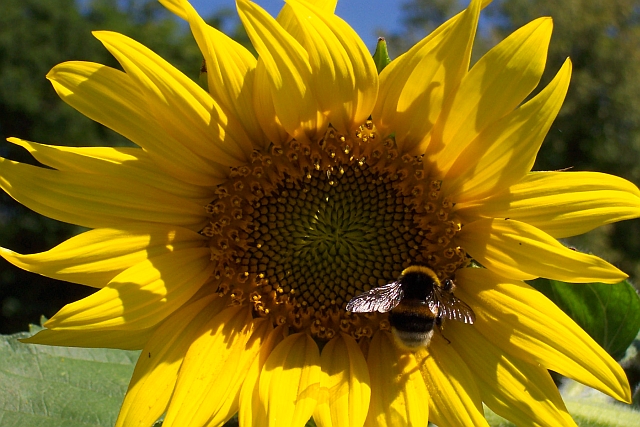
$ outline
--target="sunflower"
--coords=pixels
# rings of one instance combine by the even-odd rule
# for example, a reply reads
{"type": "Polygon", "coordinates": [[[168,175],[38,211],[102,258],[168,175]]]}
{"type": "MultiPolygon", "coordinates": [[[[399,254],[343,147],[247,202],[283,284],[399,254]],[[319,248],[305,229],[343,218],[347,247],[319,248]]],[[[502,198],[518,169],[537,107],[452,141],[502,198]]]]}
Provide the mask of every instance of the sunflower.
{"type": "Polygon", "coordinates": [[[569,59],[540,93],[524,101],[540,81],[552,29],[552,19],[540,18],[513,32],[469,69],[471,49],[483,1],[476,0],[379,73],[359,36],[334,13],[336,0],[288,0],[276,20],[249,0],[237,0],[238,12],[259,58],[206,23],[185,0],[160,0],[168,8],[188,22],[206,61],[207,92],[151,51],[123,35],[104,31],[93,33],[120,63],[124,71],[89,62],[67,62],[54,67],[47,76],[62,99],[85,115],[130,139],[138,148],[70,148],[9,138],[48,168],[1,160],[0,186],[17,201],[46,216],[91,229],[43,253],[24,255],[2,248],[3,258],[31,272],[97,288],[93,295],[63,307],[29,343],[142,350],[116,426],[150,426],[165,413],[164,426],[220,426],[236,413],[242,426],[302,426],[312,417],[319,426],[366,426],[486,425],[482,404],[518,425],[575,426],[547,370],[552,370],[629,403],[630,387],[619,365],[555,305],[523,281],[539,277],[571,282],[620,282],[626,275],[600,258],[563,247],[556,239],[580,234],[606,223],[640,216],[640,192],[633,184],[613,176],[591,172],[530,172],[535,156],[563,101],[572,71],[569,59]],[[409,351],[395,344],[387,313],[350,313],[344,307],[353,297],[394,281],[410,266],[425,266],[443,283],[456,283],[455,298],[466,303],[476,318],[473,324],[451,321],[437,327],[429,345],[409,351]]]}

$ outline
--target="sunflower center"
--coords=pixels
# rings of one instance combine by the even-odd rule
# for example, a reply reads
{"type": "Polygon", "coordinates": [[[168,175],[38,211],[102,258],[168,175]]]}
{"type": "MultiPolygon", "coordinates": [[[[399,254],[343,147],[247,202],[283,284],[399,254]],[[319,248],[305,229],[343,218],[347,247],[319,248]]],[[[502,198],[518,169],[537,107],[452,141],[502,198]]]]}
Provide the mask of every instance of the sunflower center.
{"type": "Polygon", "coordinates": [[[229,294],[235,304],[251,303],[256,316],[270,317],[275,325],[286,324],[297,331],[306,330],[319,339],[329,339],[339,331],[347,332],[358,338],[369,336],[378,329],[389,327],[385,316],[377,313],[358,315],[346,312],[344,307],[353,296],[395,280],[406,267],[415,264],[428,265],[445,279],[467,262],[464,250],[450,245],[451,239],[460,228],[459,222],[449,217],[450,204],[440,196],[440,182],[428,180],[420,158],[411,156],[399,157],[393,139],[377,142],[373,125],[368,121],[351,139],[330,129],[320,141],[301,143],[295,140],[281,146],[272,146],[269,153],[255,153],[252,164],[234,170],[228,182],[218,187],[218,197],[207,208],[211,223],[202,232],[209,237],[213,260],[218,264],[215,274],[220,293],[229,294]]]}
{"type": "Polygon", "coordinates": [[[291,180],[290,185],[279,186],[273,194],[259,199],[260,208],[253,211],[253,222],[269,229],[266,233],[258,230],[251,234],[256,241],[245,253],[241,263],[251,273],[263,272],[270,283],[277,283],[286,294],[293,293],[300,296],[316,310],[327,304],[343,304],[354,292],[367,286],[380,286],[399,274],[402,264],[409,261],[408,251],[419,248],[421,241],[410,212],[405,213],[404,199],[393,187],[391,181],[376,173],[372,173],[367,166],[340,165],[343,169],[336,177],[330,177],[323,171],[312,170],[307,178],[300,180],[291,180]],[[395,263],[388,259],[392,253],[399,255],[395,263]]]}

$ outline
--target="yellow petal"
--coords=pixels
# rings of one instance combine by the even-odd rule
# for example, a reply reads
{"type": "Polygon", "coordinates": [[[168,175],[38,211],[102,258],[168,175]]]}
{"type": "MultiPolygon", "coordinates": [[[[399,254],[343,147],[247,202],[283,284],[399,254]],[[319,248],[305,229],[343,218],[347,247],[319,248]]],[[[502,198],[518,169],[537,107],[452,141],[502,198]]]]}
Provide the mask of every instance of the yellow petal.
{"type": "Polygon", "coordinates": [[[310,0],[309,3],[313,3],[316,7],[321,9],[329,13],[334,13],[337,5],[338,0],[310,0]]]}
{"type": "Polygon", "coordinates": [[[267,421],[266,408],[260,400],[259,393],[259,383],[260,373],[273,349],[284,339],[283,332],[284,328],[281,325],[272,331],[259,349],[259,353],[251,365],[243,382],[239,397],[239,409],[238,416],[240,425],[245,426],[259,427],[268,426],[267,421]]]}
{"type": "Polygon", "coordinates": [[[214,267],[210,260],[210,250],[206,248],[193,248],[164,254],[150,258],[129,268],[118,275],[105,287],[83,299],[66,305],[43,326],[48,328],[105,330],[133,330],[151,327],[163,320],[189,300],[209,277],[214,267]]]}
{"type": "Polygon", "coordinates": [[[547,132],[561,107],[568,88],[571,72],[571,63],[568,59],[549,85],[530,101],[499,120],[493,123],[462,151],[443,180],[443,191],[456,203],[482,199],[515,183],[524,177],[532,168],[538,151],[547,132]]]}
{"type": "Polygon", "coordinates": [[[582,234],[604,224],[640,217],[640,192],[634,184],[616,176],[593,172],[532,172],[515,185],[484,200],[458,204],[454,207],[459,215],[469,221],[484,217],[507,217],[531,224],[556,238],[562,238],[582,234]]]}
{"type": "Polygon", "coordinates": [[[127,73],[136,84],[141,93],[146,97],[148,108],[155,117],[159,126],[172,137],[180,141],[195,153],[207,159],[211,162],[226,166],[238,166],[249,162],[253,149],[251,142],[239,122],[212,99],[210,95],[194,82],[146,47],[123,35],[116,33],[102,31],[93,33],[120,63],[127,73]]]}
{"type": "Polygon", "coordinates": [[[8,138],[7,140],[28,150],[33,157],[41,163],[50,167],[63,171],[80,172],[101,175],[103,179],[108,176],[118,176],[135,182],[139,182],[167,192],[174,195],[191,199],[204,205],[214,199],[215,190],[212,183],[208,183],[208,186],[196,186],[175,178],[157,166],[148,153],[139,148],[119,147],[73,147],[46,145],[15,138],[8,138]]]}
{"type": "Polygon", "coordinates": [[[322,373],[320,383],[320,399],[313,416],[314,420],[319,427],[354,427],[363,426],[367,415],[371,391],[369,373],[366,361],[356,341],[349,335],[341,334],[326,344],[322,351],[321,358],[322,373]]]}
{"type": "Polygon", "coordinates": [[[517,107],[537,85],[544,70],[549,42],[552,30],[552,22],[550,18],[540,18],[517,30],[482,57],[462,80],[460,87],[455,94],[449,114],[443,117],[439,126],[443,148],[434,159],[438,168],[444,175],[458,155],[481,131],[517,107]]]}
{"type": "Polygon", "coordinates": [[[31,337],[24,339],[20,339],[21,342],[32,344],[37,344],[61,346],[95,348],[109,348],[129,350],[139,350],[143,348],[150,338],[155,328],[147,328],[133,331],[116,331],[118,330],[96,332],[92,330],[59,330],[43,329],[31,337]]]}
{"type": "Polygon", "coordinates": [[[248,369],[256,357],[265,338],[272,330],[271,324],[263,319],[252,319],[250,310],[242,306],[228,308],[203,327],[204,332],[191,345],[181,366],[178,381],[163,425],[170,426],[187,426],[222,425],[238,410],[238,393],[248,369]]]}
{"type": "Polygon", "coordinates": [[[548,371],[537,364],[531,364],[507,354],[490,340],[481,335],[473,326],[455,322],[447,322],[444,328],[444,335],[451,340],[452,346],[472,372],[484,403],[496,413],[517,425],[575,426],[574,421],[568,413],[559,392],[548,371]]]}
{"type": "Polygon", "coordinates": [[[624,371],[609,355],[570,318],[542,294],[525,283],[501,277],[485,269],[476,268],[460,269],[456,276],[459,286],[456,294],[474,309],[476,316],[476,323],[472,326],[500,349],[531,364],[538,364],[626,402],[631,402],[631,391],[624,371]]]}
{"type": "Polygon", "coordinates": [[[239,406],[239,396],[250,368],[258,358],[263,346],[273,331],[271,323],[267,320],[253,319],[254,330],[247,343],[240,353],[236,367],[231,376],[229,381],[225,382],[228,375],[217,379],[211,386],[223,392],[221,396],[216,395],[212,399],[220,406],[215,408],[214,415],[208,425],[220,425],[238,412],[239,406]]]}
{"type": "Polygon", "coordinates": [[[16,200],[31,209],[50,218],[91,228],[116,227],[124,221],[145,221],[177,225],[196,231],[200,230],[207,223],[202,205],[170,194],[164,191],[117,176],[112,176],[105,180],[94,174],[71,172],[62,172],[19,163],[0,158],[0,187],[16,200]]]}
{"type": "Polygon", "coordinates": [[[301,0],[289,0],[285,8],[292,11],[292,21],[295,25],[294,36],[308,52],[313,77],[311,83],[322,110],[334,128],[343,133],[349,134],[366,121],[370,114],[376,99],[378,86],[378,74],[370,53],[358,35],[346,22],[334,15],[301,0]]]}
{"type": "Polygon", "coordinates": [[[254,73],[257,60],[246,48],[223,33],[207,24],[187,1],[182,0],[183,11],[186,11],[191,30],[205,59],[208,87],[213,99],[230,112],[239,120],[255,148],[262,149],[268,147],[268,142],[258,123],[253,106],[254,80],[254,73]]]}
{"type": "Polygon", "coordinates": [[[598,257],[569,249],[541,230],[522,222],[506,219],[482,219],[463,226],[462,230],[456,237],[458,243],[477,261],[482,265],[497,273],[510,278],[525,280],[541,277],[572,283],[589,283],[594,282],[617,283],[629,277],[617,268],[598,257]]]}
{"type": "Polygon", "coordinates": [[[160,3],[166,8],[173,13],[185,20],[187,20],[187,14],[184,8],[184,4],[182,0],[159,0],[160,3]]]}
{"type": "Polygon", "coordinates": [[[99,64],[84,62],[68,62],[58,65],[51,70],[47,76],[61,99],[86,116],[119,133],[144,149],[158,166],[176,178],[197,186],[219,184],[228,175],[228,169],[222,165],[206,161],[184,145],[182,140],[173,138],[160,125],[149,109],[148,100],[138,89],[129,76],[122,72],[99,64]]]}
{"type": "Polygon", "coordinates": [[[439,426],[449,425],[475,427],[480,426],[488,426],[483,412],[481,396],[476,385],[474,376],[464,361],[451,345],[437,332],[433,338],[428,350],[422,349],[416,351],[415,356],[431,398],[429,402],[429,419],[439,426]]]}
{"type": "MultiPolygon", "coordinates": [[[[334,14],[337,4],[337,0],[303,0],[308,4],[310,4],[323,11],[327,13],[334,14]]],[[[281,10],[277,18],[278,22],[283,23],[283,15],[292,12],[287,10],[287,4],[281,10]]],[[[283,25],[283,27],[288,29],[287,26],[283,25]]]]}
{"type": "Polygon", "coordinates": [[[371,427],[426,426],[429,418],[429,406],[430,398],[415,357],[412,353],[402,353],[397,350],[389,333],[380,331],[373,338],[370,344],[367,361],[368,363],[371,382],[371,399],[368,414],[365,425],[371,427]]]}
{"type": "Polygon", "coordinates": [[[122,226],[117,229],[96,229],[78,235],[45,252],[27,255],[22,255],[0,247],[0,256],[20,268],[52,278],[101,288],[124,270],[149,258],[163,254],[190,248],[204,247],[207,239],[199,234],[186,229],[159,224],[142,223],[122,226]]]}
{"type": "Polygon", "coordinates": [[[284,426],[304,426],[311,416],[316,406],[320,387],[320,357],[317,345],[307,333],[297,333],[289,336],[276,346],[269,356],[260,374],[259,385],[259,397],[266,410],[267,425],[271,427],[284,426]]]}
{"type": "Polygon", "coordinates": [[[290,137],[277,115],[276,107],[270,91],[265,85],[268,83],[269,78],[266,67],[262,62],[258,62],[255,71],[255,81],[263,84],[262,89],[258,89],[259,83],[254,90],[254,107],[260,124],[269,141],[281,142],[288,141],[290,137]]]}
{"type": "Polygon", "coordinates": [[[468,9],[449,20],[404,54],[387,66],[380,74],[380,93],[372,117],[379,132],[384,136],[395,132],[395,138],[401,153],[422,154],[429,143],[429,136],[433,126],[440,114],[448,114],[453,91],[457,89],[468,68],[470,55],[482,1],[472,0],[468,9]]]}
{"type": "MultiPolygon", "coordinates": [[[[269,15],[262,8],[247,0],[237,0],[237,5],[240,18],[259,56],[256,77],[255,89],[258,93],[255,98],[266,101],[271,98],[277,120],[291,137],[298,139],[314,139],[325,132],[329,120],[323,115],[310,86],[311,72],[308,55],[304,48],[269,15]],[[264,67],[264,72],[260,72],[260,67],[264,67]]],[[[259,120],[264,131],[271,137],[274,132],[269,129],[276,124],[272,115],[264,115],[257,111],[259,120]]]]}
{"type": "Polygon", "coordinates": [[[143,350],[136,365],[131,381],[116,423],[116,427],[149,427],[165,412],[177,381],[180,367],[188,349],[201,332],[204,325],[222,310],[227,300],[210,296],[184,306],[166,319],[157,329],[143,350]]]}

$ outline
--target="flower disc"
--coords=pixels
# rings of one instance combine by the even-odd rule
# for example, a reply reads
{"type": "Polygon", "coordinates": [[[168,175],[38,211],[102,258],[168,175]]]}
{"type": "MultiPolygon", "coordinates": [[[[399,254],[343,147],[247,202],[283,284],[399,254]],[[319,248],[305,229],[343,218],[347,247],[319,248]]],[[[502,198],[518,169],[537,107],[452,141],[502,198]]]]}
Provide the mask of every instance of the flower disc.
{"type": "Polygon", "coordinates": [[[207,207],[211,222],[202,232],[209,237],[212,255],[218,266],[215,273],[221,293],[229,293],[237,304],[250,299],[256,316],[269,316],[275,325],[287,324],[297,331],[308,330],[318,339],[330,339],[340,330],[358,338],[372,335],[377,329],[388,329],[387,315],[355,315],[343,309],[350,298],[372,288],[393,282],[407,266],[428,263],[442,279],[452,276],[456,269],[466,264],[465,251],[451,245],[451,239],[460,228],[460,223],[449,217],[450,203],[440,197],[440,182],[429,180],[421,158],[407,155],[399,158],[392,137],[375,146],[376,133],[372,122],[366,122],[352,139],[330,128],[320,141],[301,143],[294,140],[280,146],[272,145],[269,154],[255,152],[253,164],[235,169],[230,183],[219,187],[218,198],[207,207]]]}

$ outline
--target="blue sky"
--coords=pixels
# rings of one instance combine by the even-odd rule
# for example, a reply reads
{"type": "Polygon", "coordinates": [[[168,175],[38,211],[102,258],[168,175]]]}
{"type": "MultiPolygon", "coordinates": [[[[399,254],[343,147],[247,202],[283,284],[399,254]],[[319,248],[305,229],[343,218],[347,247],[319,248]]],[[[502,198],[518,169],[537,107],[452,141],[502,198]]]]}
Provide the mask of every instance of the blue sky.
{"type": "MultiPolygon", "coordinates": [[[[401,1],[389,0],[343,0],[338,2],[336,14],[349,23],[358,33],[372,51],[374,50],[379,33],[376,29],[383,28],[387,30],[397,30],[400,25],[400,7],[401,1]]],[[[220,7],[235,7],[235,0],[190,0],[191,4],[198,10],[200,14],[206,16],[220,7]]],[[[273,16],[277,15],[284,2],[280,0],[257,0],[254,1],[266,10],[273,16]]]]}

